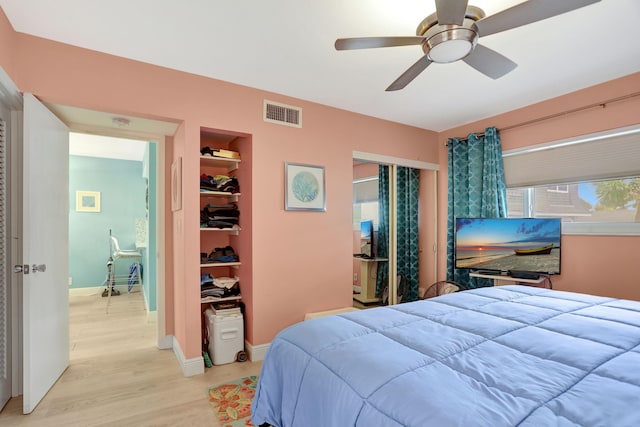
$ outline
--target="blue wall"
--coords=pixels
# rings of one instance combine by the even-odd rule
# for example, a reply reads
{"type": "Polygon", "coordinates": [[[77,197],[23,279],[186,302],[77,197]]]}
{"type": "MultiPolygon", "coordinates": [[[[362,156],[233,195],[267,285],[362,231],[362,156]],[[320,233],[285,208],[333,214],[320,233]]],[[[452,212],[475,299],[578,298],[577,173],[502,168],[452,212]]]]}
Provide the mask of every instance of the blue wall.
{"type": "MultiPolygon", "coordinates": [[[[69,273],[73,281],[72,288],[101,286],[105,282],[106,272],[106,264],[110,253],[109,230],[117,237],[122,249],[133,249],[135,245],[135,220],[146,216],[145,201],[146,184],[143,175],[143,162],[79,156],[70,156],[69,187],[70,194],[69,219],[69,273]],[[101,213],[75,212],[76,191],[96,191],[101,193],[101,213]]],[[[129,261],[121,260],[116,263],[116,275],[128,275],[129,261]]],[[[143,260],[145,277],[148,269],[143,260]]],[[[153,300],[155,306],[155,290],[153,300]]],[[[156,193],[154,188],[150,193],[156,193]]]]}

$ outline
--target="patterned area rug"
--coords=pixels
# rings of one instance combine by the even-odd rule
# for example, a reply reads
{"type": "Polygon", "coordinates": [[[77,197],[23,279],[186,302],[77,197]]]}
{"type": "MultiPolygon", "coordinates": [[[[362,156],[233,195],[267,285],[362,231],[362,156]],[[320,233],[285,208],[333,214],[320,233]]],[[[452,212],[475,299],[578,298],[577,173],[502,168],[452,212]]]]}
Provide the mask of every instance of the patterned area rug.
{"type": "Polygon", "coordinates": [[[258,378],[257,376],[249,376],[227,383],[212,386],[208,388],[207,392],[210,403],[215,412],[222,427],[249,427],[254,426],[251,422],[251,414],[250,410],[256,387],[258,378]]]}

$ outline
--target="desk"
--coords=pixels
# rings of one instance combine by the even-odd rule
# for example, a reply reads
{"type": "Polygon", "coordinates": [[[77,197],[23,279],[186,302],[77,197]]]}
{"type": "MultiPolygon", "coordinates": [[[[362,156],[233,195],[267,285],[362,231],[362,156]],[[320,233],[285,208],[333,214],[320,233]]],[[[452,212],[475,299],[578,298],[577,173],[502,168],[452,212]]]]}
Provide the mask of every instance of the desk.
{"type": "Polygon", "coordinates": [[[364,304],[377,302],[381,299],[375,296],[376,287],[377,267],[379,262],[385,262],[389,260],[385,258],[376,258],[370,259],[357,257],[361,262],[361,294],[353,294],[353,299],[364,304]]]}

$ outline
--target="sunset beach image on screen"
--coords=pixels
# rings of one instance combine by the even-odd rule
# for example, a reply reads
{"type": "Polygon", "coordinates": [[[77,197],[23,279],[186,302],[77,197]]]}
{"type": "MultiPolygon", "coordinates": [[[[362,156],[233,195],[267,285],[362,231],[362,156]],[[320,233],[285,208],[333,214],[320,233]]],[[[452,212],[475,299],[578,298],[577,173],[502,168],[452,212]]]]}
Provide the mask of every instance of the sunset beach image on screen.
{"type": "Polygon", "coordinates": [[[561,222],[559,218],[457,218],[455,240],[456,268],[493,271],[500,272],[516,270],[547,274],[560,274],[561,222]]]}

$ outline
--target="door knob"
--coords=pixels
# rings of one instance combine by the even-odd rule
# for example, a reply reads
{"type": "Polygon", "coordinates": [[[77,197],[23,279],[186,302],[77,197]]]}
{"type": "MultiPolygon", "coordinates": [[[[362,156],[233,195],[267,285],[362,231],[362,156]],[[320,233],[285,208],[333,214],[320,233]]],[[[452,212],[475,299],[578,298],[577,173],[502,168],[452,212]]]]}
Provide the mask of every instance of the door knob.
{"type": "Polygon", "coordinates": [[[13,273],[18,273],[29,274],[29,267],[26,263],[25,265],[14,265],[13,269],[13,273]]]}
{"type": "Polygon", "coordinates": [[[41,272],[45,272],[46,270],[46,264],[42,264],[38,265],[37,264],[33,264],[31,267],[31,269],[34,274],[39,271],[41,272]]]}

